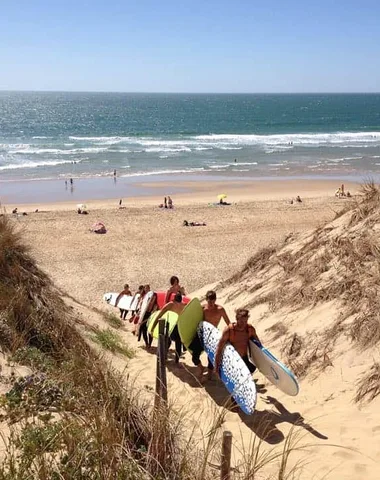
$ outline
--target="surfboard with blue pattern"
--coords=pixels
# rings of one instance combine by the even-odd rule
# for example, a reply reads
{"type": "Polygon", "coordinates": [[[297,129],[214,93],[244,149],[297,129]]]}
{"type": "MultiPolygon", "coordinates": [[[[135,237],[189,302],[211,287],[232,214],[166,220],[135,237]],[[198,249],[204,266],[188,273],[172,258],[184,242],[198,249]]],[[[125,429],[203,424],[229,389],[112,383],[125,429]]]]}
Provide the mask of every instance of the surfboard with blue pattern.
{"type": "MultiPolygon", "coordinates": [[[[231,344],[227,343],[224,349],[221,361],[221,365],[219,374],[228,391],[235,400],[243,412],[249,415],[253,414],[255,408],[257,395],[255,383],[248,368],[239,354],[231,344]]],[[[217,346],[221,337],[221,332],[208,322],[200,322],[198,329],[198,334],[203,342],[205,351],[215,367],[215,357],[217,346]]]]}
{"type": "Polygon", "coordinates": [[[299,385],[295,375],[272,354],[267,348],[255,341],[250,340],[248,354],[251,361],[266,378],[274,385],[287,395],[296,396],[299,391],[299,385]]]}

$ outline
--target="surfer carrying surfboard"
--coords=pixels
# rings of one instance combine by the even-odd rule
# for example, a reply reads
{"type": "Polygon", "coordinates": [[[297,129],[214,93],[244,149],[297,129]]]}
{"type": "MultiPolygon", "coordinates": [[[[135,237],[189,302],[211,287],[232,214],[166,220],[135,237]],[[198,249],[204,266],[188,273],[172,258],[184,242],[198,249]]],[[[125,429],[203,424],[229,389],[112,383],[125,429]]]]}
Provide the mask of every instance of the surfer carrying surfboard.
{"type": "MultiPolygon", "coordinates": [[[[119,302],[123,295],[130,296],[132,296],[132,293],[130,289],[128,284],[125,284],[124,287],[123,291],[119,293],[118,297],[116,299],[115,303],[115,307],[117,307],[119,302]]],[[[128,310],[126,310],[120,309],[120,318],[125,319],[128,313],[128,310]]]]}
{"type": "Polygon", "coordinates": [[[217,373],[219,373],[223,351],[226,344],[228,341],[232,345],[242,358],[251,373],[252,373],[257,369],[249,360],[247,353],[250,339],[255,340],[261,344],[255,329],[252,325],[248,324],[249,313],[248,309],[240,308],[236,310],[236,323],[231,324],[226,327],[218,344],[215,356],[215,368],[217,373]]]}
{"type": "Polygon", "coordinates": [[[168,303],[172,294],[181,293],[182,296],[186,295],[185,294],[185,289],[181,286],[180,285],[179,278],[176,276],[172,276],[170,279],[170,288],[167,290],[165,300],[165,304],[168,303]]]}
{"type": "MultiPolygon", "coordinates": [[[[211,324],[217,328],[222,318],[223,318],[228,327],[231,323],[230,320],[224,308],[220,305],[216,304],[216,291],[211,290],[206,293],[206,305],[202,305],[203,311],[203,320],[211,324]]],[[[203,378],[204,368],[200,360],[200,356],[203,350],[203,346],[197,334],[192,343],[189,347],[192,352],[192,363],[198,367],[198,373],[200,378],[203,378]]],[[[212,362],[208,358],[208,379],[212,379],[212,373],[214,368],[212,362]]]]}
{"type": "MultiPolygon", "coordinates": [[[[166,312],[171,311],[177,313],[179,316],[183,311],[186,305],[182,301],[182,295],[179,291],[175,296],[173,301],[166,303],[154,321],[151,329],[152,333],[156,327],[159,320],[166,312]]],[[[170,335],[169,339],[168,350],[170,347],[171,341],[175,341],[175,362],[177,366],[179,363],[182,351],[182,342],[178,330],[178,326],[176,325],[170,335]]]]}
{"type": "Polygon", "coordinates": [[[147,322],[152,313],[157,309],[157,294],[154,292],[151,292],[150,286],[151,285],[144,285],[144,292],[146,297],[150,292],[152,293],[151,297],[141,320],[139,326],[138,341],[140,341],[142,335],[144,340],[147,350],[149,350],[152,344],[153,338],[148,332],[147,326],[147,322]]]}

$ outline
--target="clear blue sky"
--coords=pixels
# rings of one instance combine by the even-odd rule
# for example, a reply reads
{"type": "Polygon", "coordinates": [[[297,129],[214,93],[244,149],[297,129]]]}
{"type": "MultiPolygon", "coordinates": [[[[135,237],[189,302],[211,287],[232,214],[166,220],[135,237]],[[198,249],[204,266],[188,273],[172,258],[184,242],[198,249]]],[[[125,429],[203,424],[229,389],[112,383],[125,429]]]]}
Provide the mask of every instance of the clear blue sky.
{"type": "Polygon", "coordinates": [[[380,1],[340,0],[234,0],[191,0],[107,0],[76,1],[36,0],[4,0],[0,6],[0,90],[126,91],[132,92],[380,92],[380,1]]]}

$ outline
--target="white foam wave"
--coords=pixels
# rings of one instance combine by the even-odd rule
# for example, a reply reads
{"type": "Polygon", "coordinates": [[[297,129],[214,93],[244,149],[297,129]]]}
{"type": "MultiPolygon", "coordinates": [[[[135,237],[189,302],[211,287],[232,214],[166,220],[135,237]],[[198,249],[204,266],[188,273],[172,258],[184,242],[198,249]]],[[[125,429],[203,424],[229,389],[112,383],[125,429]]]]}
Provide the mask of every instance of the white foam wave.
{"type": "Polygon", "coordinates": [[[18,154],[39,155],[43,154],[58,155],[73,155],[87,153],[99,153],[108,151],[106,147],[92,147],[73,149],[67,149],[41,148],[35,148],[29,145],[25,147],[17,147],[8,151],[9,154],[18,154]]]}
{"type": "Polygon", "coordinates": [[[172,174],[191,173],[195,173],[199,172],[204,171],[204,168],[199,168],[180,169],[176,170],[160,170],[148,172],[138,172],[129,174],[121,175],[121,177],[129,177],[144,176],[163,175],[172,174]]]}
{"type": "Polygon", "coordinates": [[[174,148],[164,148],[154,147],[145,149],[145,152],[150,153],[159,153],[163,152],[172,153],[187,152],[191,152],[191,149],[183,146],[184,147],[174,148]]]}
{"type": "Polygon", "coordinates": [[[240,150],[244,147],[237,147],[239,146],[233,147],[224,146],[220,146],[218,147],[222,150],[240,150]]]}
{"type": "Polygon", "coordinates": [[[320,145],[343,144],[370,144],[379,143],[380,139],[380,132],[338,132],[334,133],[298,134],[255,135],[223,134],[200,135],[195,137],[197,140],[207,142],[224,142],[230,144],[244,145],[248,146],[253,145],[260,145],[277,146],[281,145],[290,147],[295,146],[320,145]]]}
{"type": "Polygon", "coordinates": [[[257,165],[259,163],[255,162],[238,162],[240,161],[236,162],[229,163],[229,165],[233,165],[235,166],[239,165],[240,166],[257,165]]]}
{"type": "Polygon", "coordinates": [[[55,166],[63,164],[69,164],[72,162],[70,161],[42,161],[36,162],[28,161],[30,162],[26,162],[17,164],[12,164],[0,166],[0,170],[4,171],[5,170],[11,170],[29,168],[27,169],[34,168],[45,166],[55,166]]]}

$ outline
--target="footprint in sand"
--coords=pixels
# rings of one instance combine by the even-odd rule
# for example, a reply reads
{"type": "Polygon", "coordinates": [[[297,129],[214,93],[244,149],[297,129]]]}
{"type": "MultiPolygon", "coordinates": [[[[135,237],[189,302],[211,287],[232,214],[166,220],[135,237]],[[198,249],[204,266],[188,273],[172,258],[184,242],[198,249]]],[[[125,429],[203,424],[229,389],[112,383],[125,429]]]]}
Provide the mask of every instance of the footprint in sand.
{"type": "Polygon", "coordinates": [[[347,459],[352,457],[352,453],[348,452],[344,450],[339,450],[335,452],[334,451],[333,456],[337,456],[342,458],[347,459]]]}
{"type": "Polygon", "coordinates": [[[372,432],[375,433],[380,432],[380,426],[375,426],[372,428],[372,432]]]}

